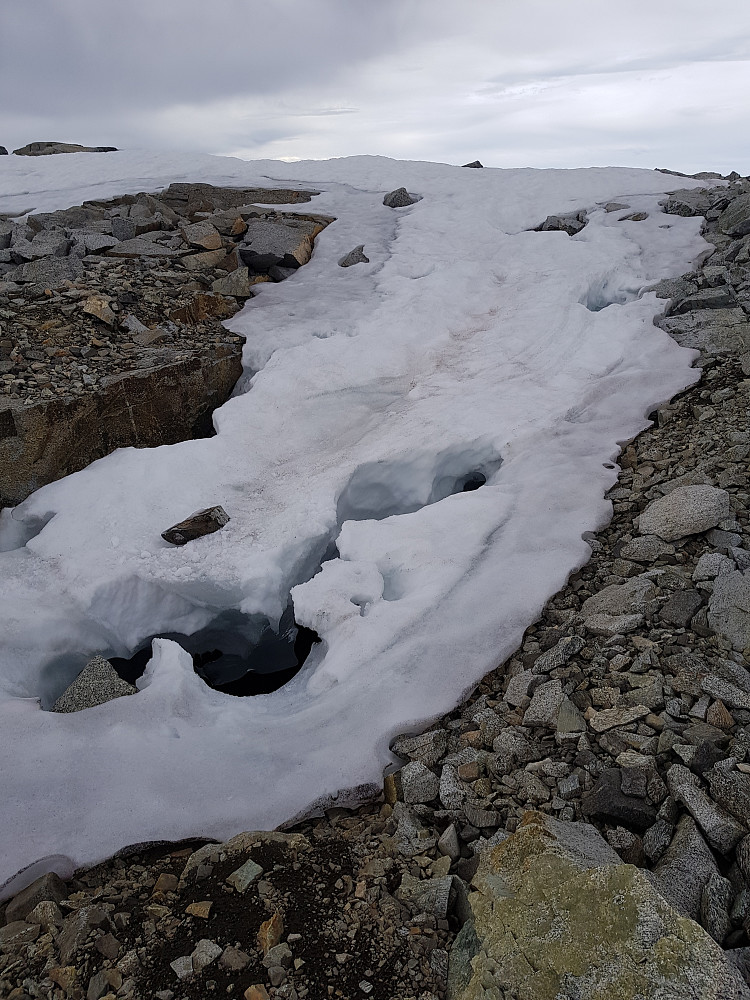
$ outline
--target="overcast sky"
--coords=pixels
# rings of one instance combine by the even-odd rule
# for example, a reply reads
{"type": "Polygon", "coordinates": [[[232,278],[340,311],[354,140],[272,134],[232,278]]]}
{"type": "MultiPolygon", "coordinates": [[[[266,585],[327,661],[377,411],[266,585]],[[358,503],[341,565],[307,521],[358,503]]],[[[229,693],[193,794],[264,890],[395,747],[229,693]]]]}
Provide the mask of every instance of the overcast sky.
{"type": "Polygon", "coordinates": [[[11,149],[37,139],[122,147],[188,149],[246,157],[318,158],[365,153],[457,163],[477,158],[489,166],[559,166],[624,165],[750,173],[750,0],[711,4],[699,0],[287,0],[0,0],[0,143],[11,149]]]}

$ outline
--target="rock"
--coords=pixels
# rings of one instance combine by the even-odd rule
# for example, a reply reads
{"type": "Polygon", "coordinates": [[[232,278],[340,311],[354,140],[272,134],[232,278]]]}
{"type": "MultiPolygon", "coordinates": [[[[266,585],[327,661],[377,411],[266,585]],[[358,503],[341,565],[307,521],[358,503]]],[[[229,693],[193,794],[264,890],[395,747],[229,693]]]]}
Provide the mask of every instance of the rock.
{"type": "Polygon", "coordinates": [[[518,831],[493,850],[484,852],[472,884],[476,891],[469,896],[472,914],[454,943],[450,957],[448,995],[454,1000],[476,1000],[491,996],[517,996],[527,1000],[550,1000],[554,997],[658,997],[662,1000],[738,1000],[750,995],[713,940],[702,929],[673,910],[638,869],[624,863],[591,826],[579,823],[560,823],[536,813],[526,814],[518,831]]]}
{"type": "Polygon", "coordinates": [[[193,964],[191,955],[179,957],[169,963],[170,966],[180,981],[192,978],[193,974],[193,964]]]}
{"type": "Polygon", "coordinates": [[[657,819],[655,823],[643,834],[642,841],[644,852],[647,858],[653,863],[657,862],[662,856],[671,842],[674,831],[674,827],[666,819],[657,819]]]}
{"type": "Polygon", "coordinates": [[[747,833],[747,830],[722,808],[714,803],[702,788],[698,778],[682,765],[673,764],[667,773],[667,782],[670,793],[676,800],[683,803],[704,832],[712,847],[724,854],[728,854],[747,833]]]}
{"type": "Polygon", "coordinates": [[[25,155],[29,156],[86,152],[104,152],[117,151],[117,147],[101,146],[94,147],[75,144],[52,141],[36,141],[28,144],[13,151],[15,155],[25,155]]]}
{"type": "Polygon", "coordinates": [[[537,227],[535,231],[540,232],[560,231],[566,233],[570,236],[575,235],[585,227],[587,220],[587,216],[585,211],[579,212],[548,216],[542,224],[537,227]]]}
{"type": "Polygon", "coordinates": [[[181,258],[182,265],[189,271],[196,271],[201,272],[215,268],[219,266],[224,260],[227,253],[222,249],[192,254],[181,258]]]}
{"type": "Polygon", "coordinates": [[[106,296],[100,295],[94,295],[86,299],[82,307],[84,313],[94,316],[112,328],[117,321],[117,317],[111,308],[110,301],[106,296]]]}
{"type": "Polygon", "coordinates": [[[734,198],[718,218],[718,226],[722,233],[732,236],[742,236],[750,233],[750,193],[734,198]]]}
{"type": "Polygon", "coordinates": [[[548,650],[542,653],[535,661],[531,671],[535,674],[548,673],[555,669],[564,665],[571,657],[579,652],[586,645],[581,637],[575,635],[565,637],[548,650]]]}
{"type": "Polygon", "coordinates": [[[410,195],[404,186],[387,193],[383,199],[383,204],[388,207],[395,208],[405,207],[416,203],[419,199],[410,195]]]}
{"type": "Polygon", "coordinates": [[[8,155],[8,151],[6,147],[4,146],[0,146],[0,155],[8,155]]]}
{"type": "Polygon", "coordinates": [[[440,837],[437,844],[438,849],[441,855],[449,857],[452,861],[456,861],[460,856],[460,845],[455,824],[451,823],[446,829],[440,837]]]}
{"type": "Polygon", "coordinates": [[[263,873],[263,868],[250,859],[239,868],[233,872],[227,877],[226,882],[234,887],[238,892],[243,893],[255,879],[263,873]]]}
{"type": "Polygon", "coordinates": [[[265,988],[262,984],[254,984],[246,989],[243,995],[245,1000],[269,1000],[269,995],[265,988]]]}
{"type": "Polygon", "coordinates": [[[660,607],[659,614],[662,620],[679,628],[685,628],[703,603],[703,599],[697,591],[692,590],[675,593],[660,607]]]}
{"type": "MultiPolygon", "coordinates": [[[[735,650],[742,652],[750,647],[750,569],[743,572],[737,571],[716,578],[709,602],[708,621],[711,627],[730,642],[735,650]]],[[[726,701],[721,695],[714,695],[726,701]]]]}
{"type": "Polygon", "coordinates": [[[729,913],[734,893],[730,881],[713,871],[703,889],[701,899],[700,912],[701,924],[716,942],[721,946],[732,928],[729,913]]]}
{"type": "MultiPolygon", "coordinates": [[[[37,904],[27,915],[27,922],[39,924],[44,930],[55,930],[61,926],[63,922],[63,916],[57,904],[51,900],[45,900],[37,904]]],[[[6,922],[8,922],[6,913],[6,922]]]]}
{"type": "Polygon", "coordinates": [[[208,251],[215,251],[222,248],[222,239],[220,234],[216,228],[207,221],[192,224],[181,229],[180,232],[184,239],[191,247],[208,251]]]}
{"type": "Polygon", "coordinates": [[[750,327],[747,322],[747,316],[741,308],[698,310],[679,316],[660,319],[658,325],[663,329],[681,346],[711,354],[722,353],[739,353],[750,350],[750,327]]]}
{"type": "Polygon", "coordinates": [[[122,987],[123,978],[120,972],[116,969],[103,969],[90,978],[87,990],[87,1000],[98,1000],[107,994],[113,994],[122,987]]]}
{"type": "Polygon", "coordinates": [[[166,530],[160,536],[174,545],[183,545],[190,541],[218,531],[228,523],[230,518],[220,505],[195,512],[185,519],[166,530]]]}
{"type": "Polygon", "coordinates": [[[639,629],[644,622],[644,616],[639,614],[611,615],[602,613],[603,614],[593,614],[583,620],[587,630],[595,635],[610,637],[620,634],[626,634],[639,629]]]}
{"type": "Polygon", "coordinates": [[[62,258],[50,257],[31,261],[20,266],[13,274],[14,280],[31,283],[45,288],[54,289],[59,288],[69,281],[75,281],[81,274],[83,270],[83,264],[79,258],[72,256],[62,258]]]}
{"type": "Polygon", "coordinates": [[[308,262],[312,253],[312,240],[307,234],[298,229],[278,223],[264,220],[252,220],[237,250],[240,262],[248,267],[252,273],[266,273],[274,266],[294,269],[308,262]]]}
{"type": "Polygon", "coordinates": [[[565,696],[563,692],[561,681],[555,679],[542,684],[537,688],[533,695],[530,703],[524,714],[524,725],[530,727],[540,727],[555,728],[559,711],[565,696]]]}
{"type": "Polygon", "coordinates": [[[736,307],[737,301],[734,291],[728,284],[713,288],[704,288],[672,304],[669,310],[669,315],[679,315],[697,310],[712,309],[724,309],[736,307]]]}
{"type": "Polygon", "coordinates": [[[51,710],[54,712],[67,713],[79,711],[103,704],[116,698],[137,694],[137,688],[121,679],[109,662],[100,656],[96,656],[87,664],[76,678],[56,701],[51,710]]]}
{"type": "Polygon", "coordinates": [[[712,770],[708,772],[706,776],[708,780],[711,797],[739,820],[746,827],[750,827],[750,776],[733,769],[733,759],[716,763],[712,770]]]}
{"type": "Polygon", "coordinates": [[[707,694],[734,708],[750,710],[750,693],[727,680],[714,674],[710,674],[701,680],[701,689],[707,694]]]}
{"type": "Polygon", "coordinates": [[[651,502],[640,516],[639,523],[639,533],[644,534],[654,534],[668,541],[700,533],[714,527],[731,516],[731,508],[729,495],[725,490],[705,485],[694,485],[678,487],[665,496],[651,502]]]}
{"type": "Polygon", "coordinates": [[[126,238],[122,235],[121,240],[107,251],[107,256],[119,258],[172,258],[177,256],[177,251],[151,240],[142,237],[126,238]]]}
{"type": "Polygon", "coordinates": [[[191,955],[192,966],[195,974],[200,974],[223,953],[223,948],[210,939],[201,939],[198,942],[191,955]]]}
{"type": "Polygon", "coordinates": [[[662,203],[667,214],[673,214],[686,217],[706,214],[710,208],[715,196],[705,189],[696,189],[692,188],[671,192],[668,199],[662,203]]]}
{"type": "Polygon", "coordinates": [[[581,814],[587,817],[593,817],[615,825],[623,825],[627,828],[644,831],[654,824],[656,817],[656,810],[640,798],[623,794],[621,771],[616,768],[608,768],[601,773],[590,793],[584,796],[581,803],[581,814]]]}
{"type": "Polygon", "coordinates": [[[91,930],[100,927],[106,928],[109,923],[107,913],[100,907],[92,905],[86,905],[66,918],[56,940],[57,947],[62,965],[68,965],[86,941],[91,930]]]}
{"type": "Polygon", "coordinates": [[[586,600],[581,607],[581,615],[585,620],[595,615],[621,616],[635,614],[642,614],[648,603],[656,595],[656,589],[651,581],[642,577],[634,577],[623,584],[607,586],[596,594],[586,600]]]}
{"type": "Polygon", "coordinates": [[[21,920],[10,922],[0,928],[0,952],[14,952],[23,946],[34,942],[39,935],[41,929],[38,924],[31,924],[21,920]]]}
{"type": "Polygon", "coordinates": [[[504,696],[504,700],[509,704],[516,707],[522,705],[527,697],[531,695],[534,688],[538,686],[539,682],[539,677],[534,674],[533,670],[525,670],[511,677],[504,696]]]}
{"type": "Polygon", "coordinates": [[[465,168],[483,168],[483,164],[478,160],[477,160],[461,165],[465,168]]]}
{"type": "Polygon", "coordinates": [[[261,924],[257,936],[257,943],[264,956],[280,942],[284,927],[282,916],[279,912],[275,912],[272,916],[261,924]]]}
{"type": "Polygon", "coordinates": [[[339,266],[344,267],[349,267],[359,263],[370,263],[369,258],[364,255],[364,245],[359,245],[348,253],[338,261],[339,266]]]}
{"type": "Polygon", "coordinates": [[[586,722],[579,710],[568,698],[564,698],[561,704],[557,719],[555,737],[557,744],[565,744],[577,741],[582,733],[586,732],[587,726],[586,722]]]}
{"type": "Polygon", "coordinates": [[[642,704],[631,707],[618,707],[604,710],[594,713],[589,722],[590,727],[597,733],[601,733],[613,728],[625,726],[650,714],[650,709],[642,704]]]}
{"type": "Polygon", "coordinates": [[[242,971],[250,962],[250,956],[243,951],[232,946],[228,946],[224,951],[221,956],[218,963],[221,968],[228,971],[242,971]]]}
{"type": "Polygon", "coordinates": [[[281,847],[289,852],[308,851],[310,846],[306,838],[299,834],[286,834],[277,832],[249,831],[242,833],[219,845],[209,844],[193,852],[186,863],[180,876],[179,890],[183,889],[202,865],[209,862],[212,856],[219,853],[227,858],[243,857],[255,847],[266,845],[281,847]]]}
{"type": "Polygon", "coordinates": [[[391,744],[390,748],[393,753],[401,757],[407,757],[413,760],[418,760],[427,767],[433,767],[445,754],[447,749],[448,735],[444,729],[437,729],[413,736],[398,736],[391,744]]]}
{"type": "Polygon", "coordinates": [[[8,923],[25,919],[38,904],[45,901],[50,901],[56,904],[60,903],[68,897],[68,890],[64,881],[55,872],[50,872],[37,879],[10,900],[7,905],[4,920],[8,923]]]}
{"type": "Polygon", "coordinates": [[[190,903],[184,911],[187,915],[196,917],[203,920],[208,920],[213,906],[213,902],[209,900],[201,900],[190,903]]]}
{"type": "Polygon", "coordinates": [[[250,271],[247,267],[239,267],[220,278],[212,282],[212,291],[221,295],[227,295],[242,299],[252,297],[254,293],[251,287],[258,283],[259,278],[255,275],[251,276],[250,271]]]}
{"type": "Polygon", "coordinates": [[[420,761],[412,761],[404,766],[401,770],[401,779],[404,802],[409,803],[428,803],[437,797],[439,789],[439,778],[420,761]]]}
{"type": "Polygon", "coordinates": [[[283,942],[271,947],[265,954],[261,963],[267,968],[277,966],[287,968],[291,965],[292,959],[292,951],[287,943],[283,942]]]}

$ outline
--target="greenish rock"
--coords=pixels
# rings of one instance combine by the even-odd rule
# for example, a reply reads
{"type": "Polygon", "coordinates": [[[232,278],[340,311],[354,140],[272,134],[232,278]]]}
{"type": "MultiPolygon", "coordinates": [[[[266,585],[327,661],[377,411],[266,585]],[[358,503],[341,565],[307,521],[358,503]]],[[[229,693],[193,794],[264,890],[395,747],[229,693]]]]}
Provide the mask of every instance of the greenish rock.
{"type": "Polygon", "coordinates": [[[593,827],[583,823],[562,823],[536,812],[526,813],[517,832],[493,849],[483,852],[469,898],[472,914],[457,938],[450,959],[447,1000],[499,1000],[507,997],[531,1000],[607,1000],[656,996],[661,1000],[749,1000],[750,991],[714,941],[698,924],[674,911],[640,870],[624,863],[593,827]]]}
{"type": "Polygon", "coordinates": [[[239,868],[230,874],[226,879],[227,883],[233,886],[240,893],[244,892],[248,887],[263,871],[262,867],[250,859],[239,868]]]}

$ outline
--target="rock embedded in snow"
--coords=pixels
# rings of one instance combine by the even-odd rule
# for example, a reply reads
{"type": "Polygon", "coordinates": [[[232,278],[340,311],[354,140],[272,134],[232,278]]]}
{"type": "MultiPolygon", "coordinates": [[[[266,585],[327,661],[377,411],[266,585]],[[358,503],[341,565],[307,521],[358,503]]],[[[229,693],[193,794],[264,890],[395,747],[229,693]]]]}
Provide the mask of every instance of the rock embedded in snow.
{"type": "Polygon", "coordinates": [[[279,223],[262,220],[251,220],[237,249],[237,254],[240,262],[248,267],[251,272],[259,274],[268,273],[271,268],[276,267],[295,269],[309,261],[312,251],[312,241],[309,235],[299,229],[279,223]]]}
{"type": "Polygon", "coordinates": [[[411,196],[405,187],[400,187],[386,194],[383,199],[383,204],[388,207],[395,208],[405,207],[416,203],[419,199],[411,196]]]}
{"type": "Polygon", "coordinates": [[[13,151],[15,155],[35,156],[55,154],[89,152],[106,152],[117,151],[117,147],[101,146],[88,146],[77,144],[54,141],[35,141],[13,151]]]}
{"type": "Polygon", "coordinates": [[[643,535],[656,535],[668,542],[706,531],[714,527],[731,516],[731,507],[729,495],[725,490],[708,485],[691,485],[676,488],[665,496],[651,502],[640,516],[639,523],[639,532],[643,535]]]}
{"type": "Polygon", "coordinates": [[[226,525],[230,519],[221,506],[215,506],[195,512],[185,519],[161,533],[161,537],[175,545],[183,545],[190,541],[217,531],[226,525]]]}
{"type": "Polygon", "coordinates": [[[587,213],[581,209],[581,211],[558,215],[550,215],[537,227],[535,231],[540,232],[548,232],[557,231],[564,232],[571,236],[575,235],[581,231],[586,225],[588,220],[587,213]]]}
{"type": "Polygon", "coordinates": [[[344,268],[352,266],[358,263],[370,263],[369,258],[364,253],[364,244],[361,244],[353,249],[338,261],[339,266],[344,268]]]}
{"type": "Polygon", "coordinates": [[[465,168],[475,168],[473,169],[483,168],[483,164],[477,159],[477,160],[461,165],[465,168]]]}
{"type": "Polygon", "coordinates": [[[67,713],[76,712],[99,705],[120,697],[132,695],[137,693],[135,686],[123,681],[108,661],[97,655],[88,663],[77,677],[51,707],[53,712],[67,713]]]}

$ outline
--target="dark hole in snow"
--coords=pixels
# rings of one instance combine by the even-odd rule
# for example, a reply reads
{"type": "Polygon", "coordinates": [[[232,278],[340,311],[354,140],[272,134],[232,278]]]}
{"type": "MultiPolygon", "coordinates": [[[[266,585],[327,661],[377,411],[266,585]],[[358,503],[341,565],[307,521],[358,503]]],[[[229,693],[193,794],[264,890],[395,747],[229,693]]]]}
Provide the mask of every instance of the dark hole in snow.
{"type": "Polygon", "coordinates": [[[486,484],[486,476],[480,472],[473,473],[466,479],[461,488],[461,492],[470,492],[478,489],[482,486],[486,484]]]}
{"type": "MultiPolygon", "coordinates": [[[[304,663],[312,648],[320,639],[315,632],[294,622],[293,609],[291,603],[285,611],[276,630],[265,617],[252,619],[235,612],[225,612],[207,627],[189,636],[171,633],[160,636],[177,642],[192,655],[195,672],[213,689],[235,696],[248,696],[275,691],[292,679],[304,663]]],[[[110,662],[122,679],[134,683],[142,675],[151,656],[151,638],[131,658],[110,658],[110,662]]]]}
{"type": "Polygon", "coordinates": [[[603,277],[592,283],[588,290],[579,301],[590,311],[595,312],[601,311],[609,306],[614,304],[623,305],[638,298],[640,289],[635,290],[621,287],[613,281],[611,277],[603,277]]]}

